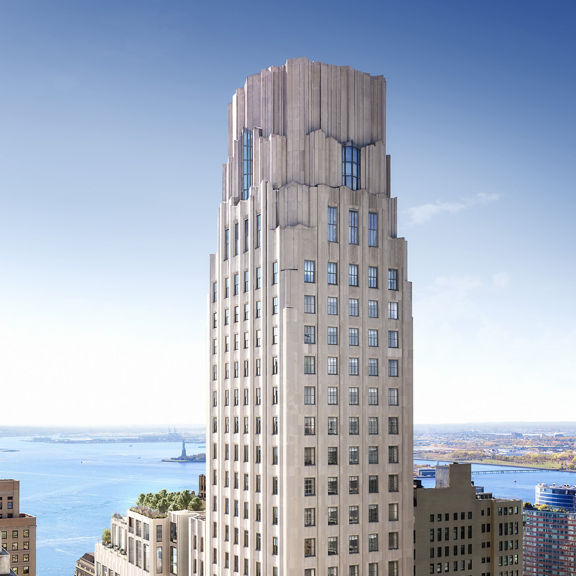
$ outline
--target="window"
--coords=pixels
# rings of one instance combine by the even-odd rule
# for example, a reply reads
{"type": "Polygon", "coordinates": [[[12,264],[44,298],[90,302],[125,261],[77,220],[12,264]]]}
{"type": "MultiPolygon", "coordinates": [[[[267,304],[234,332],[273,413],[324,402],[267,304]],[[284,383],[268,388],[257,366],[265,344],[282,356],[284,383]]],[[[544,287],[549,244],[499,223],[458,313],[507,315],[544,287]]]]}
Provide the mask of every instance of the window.
{"type": "Polygon", "coordinates": [[[338,298],[336,297],[328,297],[327,302],[327,311],[328,315],[338,315],[338,298]]]}
{"type": "Polygon", "coordinates": [[[261,288],[262,284],[262,280],[261,267],[257,267],[256,270],[256,284],[255,289],[257,290],[261,288]]]}
{"type": "Polygon", "coordinates": [[[305,356],[304,359],[304,374],[315,374],[315,356],[305,356]]]}
{"type": "Polygon", "coordinates": [[[389,417],[388,420],[388,433],[392,435],[395,435],[399,434],[399,422],[398,417],[389,417]]]}
{"type": "Polygon", "coordinates": [[[239,251],[239,223],[235,221],[234,228],[234,256],[238,255],[239,251]]]}
{"type": "Polygon", "coordinates": [[[368,449],[368,463],[371,464],[378,464],[379,462],[379,457],[378,446],[369,446],[368,449]]]}
{"type": "Polygon", "coordinates": [[[274,261],[273,264],[272,283],[274,285],[278,283],[278,261],[274,261]]]}
{"type": "Polygon", "coordinates": [[[259,328],[255,333],[255,347],[261,347],[262,338],[261,337],[261,331],[259,328]]]}
{"type": "Polygon", "coordinates": [[[278,344],[279,338],[279,327],[277,326],[273,326],[272,343],[273,344],[278,344]]]}
{"type": "Polygon", "coordinates": [[[359,566],[357,565],[349,565],[348,576],[359,576],[359,566]]]}
{"type": "Polygon", "coordinates": [[[316,493],[316,478],[304,478],[304,496],[314,496],[316,493]]]}
{"type": "Polygon", "coordinates": [[[388,491],[391,492],[398,492],[399,490],[399,476],[396,474],[390,474],[388,477],[388,491]]]}
{"type": "Polygon", "coordinates": [[[399,344],[398,331],[391,330],[389,331],[388,332],[388,347],[391,348],[398,348],[399,344]]]}
{"type": "Polygon", "coordinates": [[[245,293],[249,291],[249,271],[245,270],[244,272],[244,276],[243,289],[245,293]]]}
{"type": "Polygon", "coordinates": [[[379,417],[369,417],[368,420],[368,434],[371,435],[376,435],[379,433],[378,418],[379,417]]]}
{"type": "Polygon", "coordinates": [[[316,542],[315,538],[307,538],[305,539],[304,540],[304,556],[307,557],[313,557],[316,555],[315,548],[316,542]]]}
{"type": "Polygon", "coordinates": [[[358,435],[359,433],[359,417],[349,417],[349,435],[358,435]]]}
{"type": "Polygon", "coordinates": [[[353,535],[349,536],[349,553],[351,554],[355,554],[359,553],[359,536],[357,535],[353,535]]]}
{"type": "Polygon", "coordinates": [[[334,507],[328,507],[327,513],[328,519],[328,525],[338,525],[338,507],[332,506],[334,507]]]}
{"type": "Polygon", "coordinates": [[[307,435],[315,435],[315,417],[309,416],[305,417],[304,418],[304,434],[307,435]]]}
{"type": "Polygon", "coordinates": [[[327,367],[327,371],[328,375],[337,375],[338,373],[338,358],[336,357],[328,357],[327,361],[328,363],[327,367]]]}
{"type": "Polygon", "coordinates": [[[368,479],[368,492],[374,494],[372,493],[377,493],[379,492],[378,485],[378,476],[376,475],[370,475],[368,479]]]}
{"type": "Polygon", "coordinates": [[[360,149],[351,145],[342,145],[342,185],[346,186],[352,190],[356,190],[360,189],[360,149]]]}
{"type": "Polygon", "coordinates": [[[225,291],[224,298],[228,298],[230,290],[229,289],[230,286],[229,281],[229,277],[225,278],[225,291]]]}
{"type": "Polygon", "coordinates": [[[378,347],[378,330],[374,329],[369,329],[368,332],[368,346],[371,347],[378,347]]]}
{"type": "Polygon", "coordinates": [[[315,261],[311,260],[305,260],[304,265],[304,283],[315,283],[315,261]]]}
{"type": "Polygon", "coordinates": [[[398,360],[393,359],[389,359],[391,360],[388,360],[388,376],[391,377],[398,377],[399,373],[399,365],[398,360]]]}
{"type": "Polygon", "coordinates": [[[374,247],[378,246],[378,214],[370,211],[369,215],[368,238],[368,244],[370,247],[374,247]]]}
{"type": "Polygon", "coordinates": [[[256,302],[255,313],[255,317],[257,318],[261,318],[262,314],[262,304],[260,300],[257,300],[256,302]]]}
{"type": "Polygon", "coordinates": [[[390,503],[388,507],[388,520],[391,521],[398,521],[399,519],[399,507],[398,503],[390,503]]]}
{"type": "Polygon", "coordinates": [[[327,274],[328,276],[328,284],[331,285],[337,285],[337,263],[333,262],[328,262],[327,274]]]}
{"type": "Polygon", "coordinates": [[[391,550],[395,550],[399,549],[399,533],[397,532],[389,532],[388,537],[388,549],[391,550]]]}
{"type": "Polygon", "coordinates": [[[369,358],[368,361],[368,375],[371,376],[378,376],[378,359],[376,358],[369,358]]]}
{"type": "Polygon", "coordinates": [[[229,229],[227,228],[225,229],[224,246],[224,260],[227,260],[229,257],[229,242],[230,238],[229,229]]]}
{"type": "Polygon", "coordinates": [[[272,314],[274,315],[278,314],[278,297],[276,296],[275,295],[272,299],[272,314]]]}
{"type": "Polygon", "coordinates": [[[353,286],[357,287],[359,285],[358,280],[358,265],[354,264],[350,264],[349,267],[349,286],[353,286]]]}
{"type": "Polygon", "coordinates": [[[304,511],[304,525],[307,527],[316,525],[315,518],[315,508],[305,508],[304,511]]]}
{"type": "Polygon", "coordinates": [[[328,405],[338,405],[338,388],[336,387],[328,387],[328,405]]]}
{"type": "Polygon", "coordinates": [[[349,316],[355,317],[359,316],[359,300],[355,298],[350,298],[349,301],[349,316]]]}
{"type": "Polygon", "coordinates": [[[234,323],[238,323],[239,321],[239,306],[235,306],[234,309],[234,323]]]}
{"type": "Polygon", "coordinates": [[[349,405],[358,405],[359,403],[359,388],[355,387],[350,387],[349,390],[349,405]]]}
{"type": "Polygon", "coordinates": [[[328,417],[328,435],[338,435],[338,418],[336,417],[328,417]]]}
{"type": "Polygon", "coordinates": [[[358,210],[349,210],[349,244],[359,244],[358,233],[358,210]]]}
{"type": "Polygon", "coordinates": [[[304,450],[304,465],[307,466],[315,466],[315,448],[313,447],[305,447],[304,450]]]}
{"type": "Polygon", "coordinates": [[[217,301],[217,282],[213,282],[212,303],[217,301]]]}
{"type": "Polygon", "coordinates": [[[378,301],[376,300],[369,300],[368,303],[368,316],[371,318],[377,318],[379,317],[378,308],[378,301]]]}
{"type": "Polygon", "coordinates": [[[394,464],[395,464],[399,463],[399,450],[398,446],[389,446],[388,449],[388,462],[394,464]]]}
{"type": "Polygon", "coordinates": [[[272,374],[274,375],[278,374],[279,369],[278,358],[279,357],[273,357],[272,360],[272,374]]]}
{"type": "Polygon", "coordinates": [[[391,290],[398,290],[398,270],[396,269],[388,269],[388,289],[391,290]]]}
{"type": "Polygon", "coordinates": [[[338,493],[338,477],[328,477],[327,480],[327,491],[328,495],[337,495],[338,493]]]}
{"type": "Polygon", "coordinates": [[[338,327],[334,327],[330,326],[327,329],[327,341],[328,345],[337,345],[338,343],[338,327]]]}
{"type": "Polygon", "coordinates": [[[398,406],[399,404],[399,390],[395,388],[390,388],[388,391],[388,402],[389,406],[398,406]]]}
{"type": "Polygon", "coordinates": [[[378,506],[377,504],[373,504],[368,506],[368,522],[378,522],[379,520],[379,511],[378,506]]]}
{"type": "Polygon", "coordinates": [[[358,376],[359,374],[359,359],[354,357],[350,357],[352,358],[349,358],[349,375],[354,376],[358,376]]]}
{"type": "Polygon", "coordinates": [[[376,388],[370,387],[372,388],[368,388],[368,405],[378,405],[378,389],[376,388]]]}
{"type": "Polygon", "coordinates": [[[230,317],[230,312],[228,308],[225,309],[224,321],[224,325],[229,325],[230,317]]]}
{"type": "Polygon", "coordinates": [[[337,465],[338,463],[338,448],[336,447],[328,447],[328,457],[327,461],[328,465],[337,465]]]}
{"type": "Polygon", "coordinates": [[[244,252],[248,251],[249,247],[249,220],[245,218],[244,223],[244,252]]]}
{"type": "Polygon", "coordinates": [[[348,479],[348,493],[351,494],[359,494],[360,492],[360,481],[358,480],[358,476],[349,476],[348,479]]]}
{"type": "Polygon", "coordinates": [[[304,404],[307,405],[315,405],[315,387],[311,386],[305,386],[304,389],[304,404]]]}
{"type": "Polygon", "coordinates": [[[375,533],[373,534],[369,534],[368,537],[368,550],[369,552],[373,552],[378,551],[379,547],[378,542],[378,535],[379,534],[375,533]]]}
{"type": "Polygon", "coordinates": [[[304,312],[307,313],[311,314],[315,314],[315,296],[311,295],[305,295],[304,298],[304,312]]]}
{"type": "Polygon", "coordinates": [[[349,345],[352,346],[358,346],[359,344],[359,329],[357,328],[349,328],[349,345]]]}
{"type": "Polygon", "coordinates": [[[328,209],[328,242],[338,242],[338,211],[337,207],[329,206],[328,209]]]}
{"type": "Polygon", "coordinates": [[[328,542],[328,549],[327,553],[329,556],[334,555],[338,555],[338,537],[328,537],[327,544],[328,542]]]}
{"type": "Polygon", "coordinates": [[[368,266],[368,287],[371,288],[377,288],[378,286],[378,271],[377,267],[372,266],[368,266]]]}
{"type": "Polygon", "coordinates": [[[255,244],[255,248],[259,248],[261,244],[261,214],[257,214],[256,217],[256,233],[255,244]]]}
{"type": "Polygon", "coordinates": [[[388,318],[391,319],[397,319],[399,318],[398,307],[398,302],[388,302],[388,318]]]}
{"type": "Polygon", "coordinates": [[[242,154],[243,170],[242,193],[242,200],[248,199],[253,181],[253,134],[251,130],[244,127],[242,137],[242,154]]]}
{"type": "Polygon", "coordinates": [[[311,325],[305,325],[304,328],[304,343],[307,344],[315,344],[315,326],[311,325]]]}

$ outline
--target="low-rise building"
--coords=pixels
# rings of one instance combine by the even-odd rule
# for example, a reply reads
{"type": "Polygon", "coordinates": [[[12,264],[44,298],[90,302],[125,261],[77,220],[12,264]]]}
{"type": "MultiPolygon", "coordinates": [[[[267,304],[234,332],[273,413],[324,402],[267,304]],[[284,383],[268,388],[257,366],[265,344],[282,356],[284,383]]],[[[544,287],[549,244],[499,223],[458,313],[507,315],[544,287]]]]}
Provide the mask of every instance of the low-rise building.
{"type": "Polygon", "coordinates": [[[204,545],[204,513],[199,511],[182,510],[163,513],[158,511],[141,507],[135,507],[128,510],[126,517],[116,514],[111,518],[110,541],[97,544],[95,548],[95,576],[147,576],[151,573],[157,576],[189,576],[202,576],[203,564],[201,551],[204,545]]]}
{"type": "Polygon", "coordinates": [[[427,576],[433,574],[453,574],[465,576],[522,576],[522,502],[518,500],[499,499],[475,487],[471,479],[471,464],[452,464],[448,466],[436,466],[436,488],[423,488],[421,482],[416,481],[414,496],[415,530],[415,576],[427,576]]]}
{"type": "Polygon", "coordinates": [[[85,553],[82,557],[77,560],[75,569],[74,576],[95,576],[94,554],[89,553],[85,553]]]}
{"type": "Polygon", "coordinates": [[[20,512],[20,482],[12,479],[0,479],[0,546],[6,550],[10,556],[10,564],[14,573],[21,576],[36,576],[36,517],[20,512]]]}

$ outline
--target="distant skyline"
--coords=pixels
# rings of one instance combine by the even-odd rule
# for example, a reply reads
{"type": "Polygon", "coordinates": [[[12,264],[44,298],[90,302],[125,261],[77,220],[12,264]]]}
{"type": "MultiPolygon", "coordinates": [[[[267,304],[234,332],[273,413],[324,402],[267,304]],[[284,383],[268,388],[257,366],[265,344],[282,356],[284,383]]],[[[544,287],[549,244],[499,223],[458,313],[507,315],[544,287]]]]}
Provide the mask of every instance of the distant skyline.
{"type": "Polygon", "coordinates": [[[0,353],[1,425],[163,425],[192,427],[206,424],[208,255],[215,250],[217,206],[221,197],[221,165],[226,157],[227,104],[247,76],[298,55],[387,77],[388,152],[392,155],[392,194],[398,197],[400,235],[406,236],[414,300],[415,416],[416,424],[491,421],[571,421],[576,400],[576,269],[574,265],[576,193],[572,171],[576,161],[576,70],[574,66],[576,7],[571,0],[466,3],[456,0],[290,3],[193,3],[183,0],[50,0],[21,0],[0,2],[0,243],[0,353]]]}

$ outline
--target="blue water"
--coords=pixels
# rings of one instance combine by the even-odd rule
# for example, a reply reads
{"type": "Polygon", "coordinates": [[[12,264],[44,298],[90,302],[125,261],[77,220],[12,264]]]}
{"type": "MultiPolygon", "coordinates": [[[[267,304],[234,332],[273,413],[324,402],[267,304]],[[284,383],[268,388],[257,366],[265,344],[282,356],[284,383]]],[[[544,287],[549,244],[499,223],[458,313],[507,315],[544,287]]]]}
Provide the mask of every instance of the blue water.
{"type": "MultiPolygon", "coordinates": [[[[510,473],[510,467],[478,464],[472,464],[472,480],[476,486],[482,486],[485,492],[491,492],[495,498],[515,498],[534,503],[535,497],[535,485],[539,483],[576,484],[576,473],[567,472],[525,469],[531,472],[510,473]],[[505,474],[474,474],[475,471],[489,471],[493,470],[505,471],[505,474]]],[[[423,481],[423,487],[433,487],[435,479],[427,479],[423,481]]],[[[435,465],[437,461],[415,460],[415,464],[426,464],[435,465]]],[[[514,466],[513,469],[521,469],[521,466],[514,466]]]]}
{"type": "MultiPolygon", "coordinates": [[[[30,442],[23,438],[0,438],[0,449],[15,449],[19,452],[0,452],[0,477],[20,480],[21,512],[37,516],[37,576],[73,576],[76,560],[86,552],[92,552],[105,527],[109,527],[111,515],[115,512],[125,513],[141,492],[156,492],[165,487],[168,491],[188,489],[198,491],[198,474],[204,473],[205,463],[192,463],[182,464],[161,462],[162,458],[178,456],[181,451],[181,443],[87,444],[57,444],[30,442]]],[[[187,452],[191,454],[205,451],[205,446],[187,444],[187,452]]]]}

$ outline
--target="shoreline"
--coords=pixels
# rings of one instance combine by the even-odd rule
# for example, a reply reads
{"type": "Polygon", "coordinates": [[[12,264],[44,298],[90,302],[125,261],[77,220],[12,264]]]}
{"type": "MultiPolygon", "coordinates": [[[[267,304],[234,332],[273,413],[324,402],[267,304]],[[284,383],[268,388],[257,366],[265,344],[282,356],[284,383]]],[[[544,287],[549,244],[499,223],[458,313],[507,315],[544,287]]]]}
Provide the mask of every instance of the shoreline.
{"type": "MultiPolygon", "coordinates": [[[[544,471],[557,472],[576,473],[576,470],[567,469],[559,467],[551,467],[543,465],[530,465],[506,461],[490,460],[458,460],[452,459],[441,458],[435,459],[439,462],[448,463],[452,462],[461,463],[466,463],[482,465],[500,466],[544,471]]],[[[432,461],[432,458],[424,458],[415,456],[413,460],[421,460],[432,461]]]]}

